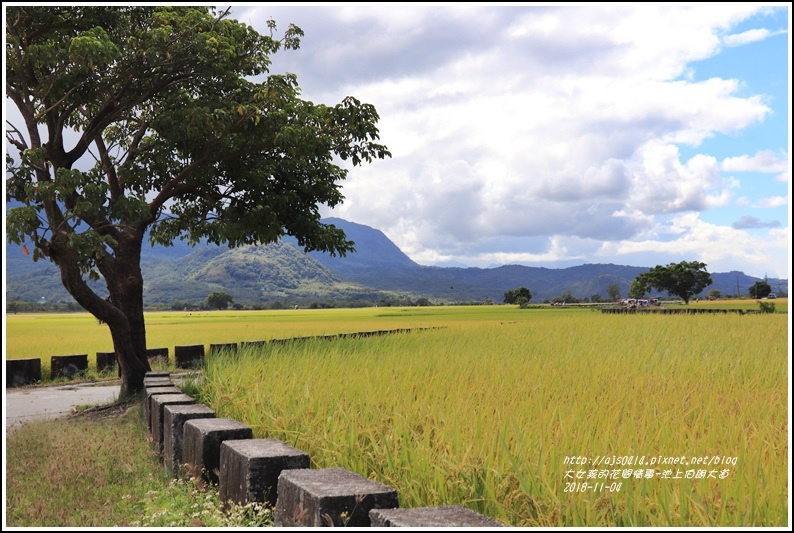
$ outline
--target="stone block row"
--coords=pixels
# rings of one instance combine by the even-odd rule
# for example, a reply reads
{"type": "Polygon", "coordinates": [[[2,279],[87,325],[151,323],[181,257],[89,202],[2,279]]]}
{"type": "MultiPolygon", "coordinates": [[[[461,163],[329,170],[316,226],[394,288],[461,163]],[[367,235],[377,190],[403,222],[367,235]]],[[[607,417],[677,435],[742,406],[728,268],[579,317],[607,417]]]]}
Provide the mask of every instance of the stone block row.
{"type": "Polygon", "coordinates": [[[148,372],[145,378],[144,416],[152,443],[169,474],[177,474],[181,468],[209,483],[217,484],[221,502],[231,501],[243,505],[250,502],[263,502],[275,507],[275,525],[286,527],[502,527],[501,523],[467,509],[455,506],[400,509],[397,490],[341,468],[311,469],[309,455],[276,439],[254,439],[252,428],[231,418],[218,418],[213,410],[196,402],[170,382],[170,377],[162,373],[148,372]]]}
{"type": "MultiPolygon", "coordinates": [[[[319,336],[250,341],[238,343],[228,343],[210,344],[209,355],[235,354],[238,349],[283,344],[289,341],[319,339],[332,339],[352,337],[362,337],[409,332],[413,329],[402,328],[398,329],[346,333],[319,336]]],[[[40,382],[42,378],[40,357],[29,359],[6,359],[6,387],[15,387],[40,382]]],[[[51,356],[51,379],[62,377],[71,378],[88,370],[88,354],[51,356]]],[[[204,345],[174,346],[174,364],[177,369],[198,369],[204,362],[205,354],[204,345]]],[[[96,352],[96,371],[103,372],[117,368],[119,377],[121,370],[118,366],[115,352],[96,352]]],[[[168,347],[146,349],[150,363],[157,362],[167,365],[170,360],[168,347]]],[[[412,328],[416,330],[433,329],[435,328],[412,328]]]]}
{"type": "MultiPolygon", "coordinates": [[[[6,359],[6,387],[16,387],[36,383],[42,380],[42,367],[40,358],[28,358],[24,359],[6,359]]],[[[51,380],[61,377],[72,378],[88,370],[88,354],[76,354],[51,356],[51,380]]],[[[175,364],[177,368],[199,368],[204,361],[204,348],[202,344],[193,346],[175,346],[175,364]]],[[[96,352],[96,367],[98,372],[105,372],[117,367],[119,377],[122,371],[118,366],[115,352],[96,352]]],[[[147,355],[150,363],[169,364],[169,348],[152,348],[147,350],[147,355]]],[[[219,353],[232,350],[231,345],[212,345],[212,353],[219,353]],[[222,346],[223,350],[216,347],[222,346]]]]}

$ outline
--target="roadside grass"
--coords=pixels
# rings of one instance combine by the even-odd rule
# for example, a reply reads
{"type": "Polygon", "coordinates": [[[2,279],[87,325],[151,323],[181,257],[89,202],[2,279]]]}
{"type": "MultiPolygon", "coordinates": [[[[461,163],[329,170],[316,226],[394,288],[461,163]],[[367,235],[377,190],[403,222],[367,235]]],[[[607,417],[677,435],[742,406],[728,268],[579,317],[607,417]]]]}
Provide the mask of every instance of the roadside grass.
{"type": "Polygon", "coordinates": [[[141,401],[89,408],[85,405],[82,414],[65,419],[30,422],[8,432],[5,445],[6,511],[4,527],[197,527],[272,526],[272,510],[258,504],[223,507],[219,501],[217,487],[203,485],[186,476],[174,477],[166,473],[146,438],[141,401]]]}

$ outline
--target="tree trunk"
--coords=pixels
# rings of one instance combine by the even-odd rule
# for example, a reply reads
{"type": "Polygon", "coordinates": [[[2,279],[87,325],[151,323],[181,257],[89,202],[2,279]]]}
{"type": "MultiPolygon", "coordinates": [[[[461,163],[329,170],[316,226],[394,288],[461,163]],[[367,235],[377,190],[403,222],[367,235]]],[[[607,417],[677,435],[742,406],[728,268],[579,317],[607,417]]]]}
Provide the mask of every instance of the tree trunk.
{"type": "Polygon", "coordinates": [[[142,239],[139,232],[131,231],[120,238],[115,257],[107,256],[97,263],[104,277],[110,297],[106,299],[101,298],[85,283],[76,256],[60,238],[52,241],[57,247],[54,259],[60,270],[64,286],[80,305],[109,327],[121,374],[121,385],[120,398],[131,396],[143,390],[143,382],[146,372],[151,369],[146,352],[146,337],[143,307],[143,283],[140,267],[140,254],[142,239]]]}
{"type": "Polygon", "coordinates": [[[121,317],[107,322],[112,337],[121,375],[121,388],[120,397],[126,397],[141,391],[143,387],[143,382],[146,372],[150,370],[146,349],[146,339],[141,286],[142,285],[128,278],[116,283],[127,289],[123,291],[111,290],[110,303],[120,311],[121,317]]]}
{"type": "Polygon", "coordinates": [[[125,398],[133,395],[143,390],[143,383],[146,372],[150,370],[145,345],[142,350],[136,350],[133,339],[141,333],[135,334],[132,327],[115,327],[109,324],[111,335],[113,339],[114,348],[120,368],[121,380],[121,388],[119,398],[125,398]]]}
{"type": "Polygon", "coordinates": [[[140,256],[142,237],[136,232],[132,235],[124,235],[120,240],[113,268],[106,272],[106,281],[110,295],[109,302],[119,312],[117,317],[107,322],[111,332],[120,369],[122,382],[120,396],[124,397],[142,391],[145,374],[151,369],[147,358],[146,335],[143,306],[143,282],[140,267],[140,256]]]}

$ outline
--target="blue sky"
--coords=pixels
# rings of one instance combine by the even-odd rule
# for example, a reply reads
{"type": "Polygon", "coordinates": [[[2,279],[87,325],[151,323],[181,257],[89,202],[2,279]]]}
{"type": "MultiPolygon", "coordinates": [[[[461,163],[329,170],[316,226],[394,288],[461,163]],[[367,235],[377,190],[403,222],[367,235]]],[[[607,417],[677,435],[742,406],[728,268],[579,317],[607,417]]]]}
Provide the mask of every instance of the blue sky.
{"type": "Polygon", "coordinates": [[[380,114],[381,141],[391,149],[393,158],[352,170],[343,187],[346,201],[328,214],[380,229],[418,264],[490,267],[507,263],[555,268],[586,263],[609,263],[651,266],[684,260],[703,260],[711,273],[739,270],[754,276],[790,277],[790,4],[717,4],[483,5],[473,4],[235,5],[232,17],[264,30],[267,18],[274,18],[282,32],[291,22],[305,30],[300,50],[276,54],[271,72],[295,72],[306,100],[333,105],[349,94],[374,105],[380,114]]]}

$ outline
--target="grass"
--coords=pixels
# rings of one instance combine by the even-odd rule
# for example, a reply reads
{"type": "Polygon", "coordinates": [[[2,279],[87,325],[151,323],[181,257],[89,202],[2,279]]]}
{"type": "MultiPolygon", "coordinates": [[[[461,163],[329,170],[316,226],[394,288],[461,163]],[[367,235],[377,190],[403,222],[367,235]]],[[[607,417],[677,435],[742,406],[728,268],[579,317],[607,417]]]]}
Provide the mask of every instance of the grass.
{"type": "Polygon", "coordinates": [[[172,477],[167,475],[147,440],[140,401],[133,404],[123,404],[114,410],[114,416],[85,416],[91,409],[78,418],[26,423],[6,436],[6,500],[5,527],[176,527],[199,526],[223,527],[272,525],[272,510],[259,505],[221,507],[216,487],[203,485],[188,477],[172,477]]]}

